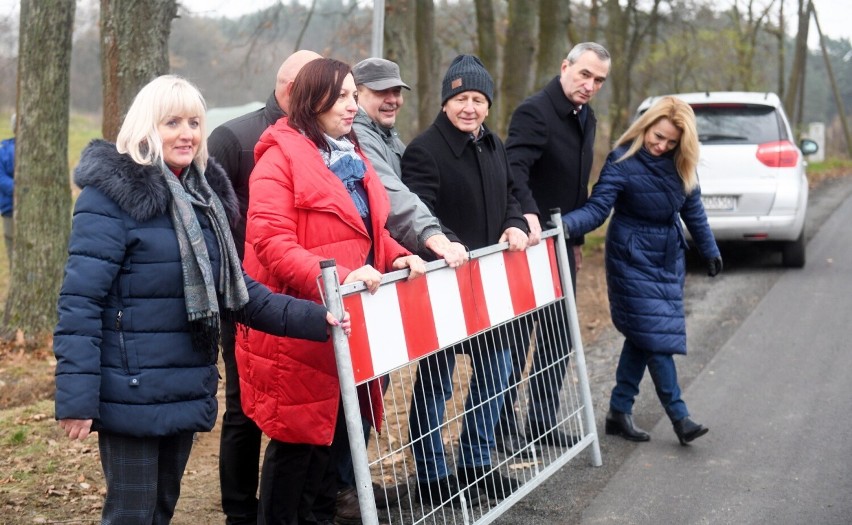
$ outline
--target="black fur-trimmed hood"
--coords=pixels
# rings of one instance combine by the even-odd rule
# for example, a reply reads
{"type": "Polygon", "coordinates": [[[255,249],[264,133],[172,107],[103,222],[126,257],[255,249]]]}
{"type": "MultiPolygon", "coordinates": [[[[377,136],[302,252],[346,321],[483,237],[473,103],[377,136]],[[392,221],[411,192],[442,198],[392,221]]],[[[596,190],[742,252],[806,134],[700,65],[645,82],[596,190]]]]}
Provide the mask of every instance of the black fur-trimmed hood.
{"type": "MultiPolygon", "coordinates": [[[[87,186],[94,186],[117,204],[135,220],[142,222],[167,212],[171,195],[162,174],[157,166],[149,165],[139,165],[127,155],[118,153],[115,144],[96,138],[84,149],[79,163],[74,172],[74,183],[81,189],[87,186]]],[[[220,198],[231,225],[236,224],[240,214],[237,199],[231,183],[222,167],[212,157],[208,160],[205,176],[212,189],[220,198]]]]}

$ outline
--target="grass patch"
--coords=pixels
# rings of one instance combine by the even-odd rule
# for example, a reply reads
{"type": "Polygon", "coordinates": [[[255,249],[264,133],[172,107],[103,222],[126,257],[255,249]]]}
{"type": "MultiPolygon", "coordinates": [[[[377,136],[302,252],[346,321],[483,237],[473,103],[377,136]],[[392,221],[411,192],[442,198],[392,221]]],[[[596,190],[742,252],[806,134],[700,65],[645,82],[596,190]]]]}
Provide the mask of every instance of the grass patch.
{"type": "Polygon", "coordinates": [[[845,176],[852,174],[852,159],[837,157],[828,158],[821,162],[809,162],[807,168],[809,186],[813,188],[823,181],[829,179],[845,176]]]}

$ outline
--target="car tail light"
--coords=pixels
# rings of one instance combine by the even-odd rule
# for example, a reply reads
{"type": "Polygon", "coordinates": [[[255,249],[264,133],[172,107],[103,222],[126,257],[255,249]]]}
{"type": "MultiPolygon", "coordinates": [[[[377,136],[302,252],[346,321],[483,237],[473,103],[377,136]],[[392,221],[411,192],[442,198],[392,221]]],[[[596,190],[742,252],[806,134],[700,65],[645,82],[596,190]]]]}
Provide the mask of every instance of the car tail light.
{"type": "Polygon", "coordinates": [[[770,142],[759,145],[756,155],[757,159],[766,166],[775,168],[790,167],[796,167],[798,160],[799,152],[795,145],[786,139],[780,141],[770,142]]]}

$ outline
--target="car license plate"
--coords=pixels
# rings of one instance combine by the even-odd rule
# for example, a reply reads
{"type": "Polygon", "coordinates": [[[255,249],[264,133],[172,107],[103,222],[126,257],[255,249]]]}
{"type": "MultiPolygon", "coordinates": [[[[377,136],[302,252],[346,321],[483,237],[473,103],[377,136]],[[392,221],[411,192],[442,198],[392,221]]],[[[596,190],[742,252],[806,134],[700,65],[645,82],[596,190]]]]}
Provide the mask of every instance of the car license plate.
{"type": "Polygon", "coordinates": [[[736,197],[732,196],[708,195],[702,195],[701,199],[704,207],[707,210],[712,210],[731,211],[735,209],[736,205],[736,197]]]}

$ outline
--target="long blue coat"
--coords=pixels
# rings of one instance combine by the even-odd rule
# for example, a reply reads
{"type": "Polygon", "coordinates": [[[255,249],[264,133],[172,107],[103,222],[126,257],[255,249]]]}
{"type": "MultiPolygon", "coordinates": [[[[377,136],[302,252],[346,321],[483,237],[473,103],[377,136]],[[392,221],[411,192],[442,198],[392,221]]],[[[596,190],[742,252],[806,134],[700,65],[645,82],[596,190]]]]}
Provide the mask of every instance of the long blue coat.
{"type": "MultiPolygon", "coordinates": [[[[56,357],[56,419],[93,419],[93,429],[137,437],[164,436],[185,432],[208,431],[214,426],[217,414],[216,392],[219,379],[215,355],[193,348],[184,295],[182,267],[177,240],[168,209],[171,195],[158,168],[136,164],[129,156],[118,153],[114,145],[97,139],[85,150],[75,173],[75,183],[83,189],[76,202],[63,283],[58,302],[58,321],[53,338],[56,357]]],[[[326,310],[321,305],[270,292],[266,287],[245,276],[250,300],[237,317],[251,327],[279,335],[326,340],[326,310]]],[[[228,178],[212,158],[204,175],[220,199],[233,224],[238,214],[237,201],[228,178]]],[[[205,215],[197,211],[214,274],[218,275],[220,261],[216,237],[205,215]]]]}
{"type": "Polygon", "coordinates": [[[719,256],[719,251],[708,224],[698,188],[686,195],[671,154],[655,157],[642,148],[634,156],[617,163],[627,147],[620,147],[610,153],[588,202],[581,208],[562,217],[571,237],[584,234],[600,226],[614,210],[607,232],[605,258],[609,300],[613,325],[632,343],[645,350],[673,354],[686,354],[685,317],[683,303],[683,292],[685,280],[685,250],[687,246],[681,223],[685,223],[702,257],[710,259],[719,256]]]}

